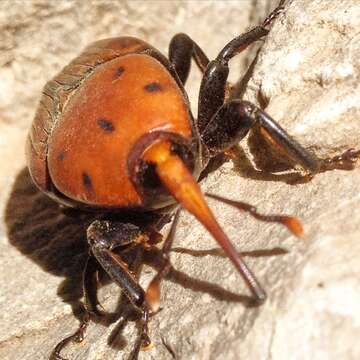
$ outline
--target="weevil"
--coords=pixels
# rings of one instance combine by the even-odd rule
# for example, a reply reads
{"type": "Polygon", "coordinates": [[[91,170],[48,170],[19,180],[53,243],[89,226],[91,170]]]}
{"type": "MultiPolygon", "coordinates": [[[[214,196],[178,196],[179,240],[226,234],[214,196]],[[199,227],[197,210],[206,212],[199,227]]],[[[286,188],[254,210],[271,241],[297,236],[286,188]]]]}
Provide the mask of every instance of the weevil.
{"type": "MultiPolygon", "coordinates": [[[[170,42],[168,59],[145,41],[132,37],[117,37],[98,41],[90,45],[52,80],[46,84],[27,142],[27,160],[32,179],[39,189],[63,206],[102,213],[103,217],[90,225],[87,231],[89,258],[83,274],[84,293],[87,314],[99,313],[94,275],[102,268],[119,287],[141,315],[140,347],[145,348],[151,344],[148,328],[149,316],[159,309],[161,280],[166,276],[170,268],[169,254],[174,236],[167,236],[161,249],[163,264],[145,291],[121,255],[140,245],[146,251],[158,245],[157,225],[169,218],[179,204],[195,216],[212,235],[222,248],[244,280],[256,301],[261,304],[266,298],[265,291],[228,238],[208,206],[197,182],[208,170],[212,159],[228,151],[253,129],[258,129],[264,138],[291,163],[312,175],[322,170],[345,164],[353,165],[360,153],[351,149],[343,154],[330,159],[320,159],[303,147],[293,138],[268,114],[254,104],[234,97],[228,83],[229,61],[250,45],[268,34],[271,23],[281,9],[277,8],[261,25],[233,39],[222,49],[214,60],[210,61],[203,51],[190,37],[183,33],[175,35],[170,42]],[[198,113],[196,119],[192,114],[184,86],[188,77],[192,59],[203,74],[199,94],[198,113]]],[[[239,208],[262,220],[282,223],[297,236],[302,236],[302,225],[294,216],[262,216],[249,204],[213,196],[214,198],[239,208]]],[[[88,322],[88,317],[75,334],[65,339],[56,346],[53,358],[61,360],[60,351],[71,340],[82,341],[88,322]]]]}

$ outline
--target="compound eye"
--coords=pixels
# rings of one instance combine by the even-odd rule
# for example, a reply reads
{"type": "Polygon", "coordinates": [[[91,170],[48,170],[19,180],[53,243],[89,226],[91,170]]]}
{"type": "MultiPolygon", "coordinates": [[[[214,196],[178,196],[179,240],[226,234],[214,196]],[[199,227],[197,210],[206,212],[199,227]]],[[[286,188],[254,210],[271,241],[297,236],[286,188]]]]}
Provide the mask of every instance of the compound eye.
{"type": "Polygon", "coordinates": [[[160,180],[156,171],[156,164],[153,163],[149,161],[141,160],[137,174],[138,182],[144,190],[149,191],[161,191],[162,185],[160,180]]]}

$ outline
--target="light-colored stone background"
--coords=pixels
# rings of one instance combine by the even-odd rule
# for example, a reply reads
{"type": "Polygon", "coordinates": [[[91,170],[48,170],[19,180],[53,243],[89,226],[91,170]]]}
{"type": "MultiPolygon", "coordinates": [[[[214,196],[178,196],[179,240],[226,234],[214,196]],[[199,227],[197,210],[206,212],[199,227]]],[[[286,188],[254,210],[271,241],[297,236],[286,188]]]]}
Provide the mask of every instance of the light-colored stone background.
{"type": "MultiPolygon", "coordinates": [[[[176,246],[187,250],[173,252],[171,256],[176,272],[163,284],[162,311],[150,322],[155,349],[140,354],[140,359],[173,359],[163,342],[169,344],[179,359],[360,359],[360,311],[360,214],[360,170],[326,172],[317,176],[309,183],[288,184],[288,176],[245,170],[242,161],[228,162],[202,182],[204,190],[253,203],[262,211],[294,214],[302,219],[306,232],[305,240],[296,239],[279,226],[260,223],[222,204],[210,202],[219,220],[268,291],[270,299],[260,308],[247,308],[244,302],[245,286],[228,261],[218,254],[214,241],[189,215],[183,213],[177,235],[176,246]]],[[[90,42],[105,37],[128,34],[143,38],[165,53],[171,36],[180,31],[188,32],[213,58],[227,41],[261,20],[274,7],[275,1],[59,1],[18,1],[0,1],[0,206],[1,212],[0,239],[0,358],[5,359],[46,359],[57,342],[76,328],[77,322],[70,305],[78,297],[79,269],[84,257],[83,220],[64,217],[55,205],[33,187],[24,169],[24,139],[37,105],[42,86],[90,42]]],[[[360,147],[360,60],[360,3],[356,0],[329,1],[317,0],[303,0],[286,2],[286,11],[276,22],[260,53],[245,97],[266,105],[266,110],[305,145],[321,155],[331,155],[351,147],[360,147]]],[[[70,359],[125,359],[131,350],[136,334],[134,323],[130,321],[115,342],[117,325],[92,324],[83,345],[71,345],[66,353],[70,359]]],[[[236,81],[251,62],[253,50],[231,61],[231,78],[236,81]]],[[[109,307],[117,301],[119,291],[114,285],[102,289],[102,302],[109,307]]],[[[194,67],[188,88],[195,110],[200,75],[194,67]]],[[[274,161],[266,161],[255,153],[255,162],[268,169],[276,168],[274,161]]],[[[151,277],[151,271],[146,268],[141,282],[146,283],[151,277]]]]}

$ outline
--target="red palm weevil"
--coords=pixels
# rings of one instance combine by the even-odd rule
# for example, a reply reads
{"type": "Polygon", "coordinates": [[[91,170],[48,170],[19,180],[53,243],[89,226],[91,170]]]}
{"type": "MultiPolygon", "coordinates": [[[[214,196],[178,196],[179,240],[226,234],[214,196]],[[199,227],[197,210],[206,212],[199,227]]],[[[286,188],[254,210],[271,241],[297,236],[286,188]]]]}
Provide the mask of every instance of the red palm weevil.
{"type": "MultiPolygon", "coordinates": [[[[198,45],[187,34],[176,34],[170,42],[168,59],[146,42],[132,37],[121,37],[102,40],[90,45],[52,80],[46,84],[27,142],[27,161],[32,178],[38,188],[60,204],[75,208],[94,211],[104,214],[103,218],[92,223],[86,232],[90,249],[87,264],[84,270],[84,293],[87,313],[98,313],[98,303],[93,278],[95,272],[102,268],[124,292],[129,300],[142,314],[142,332],[139,342],[144,349],[149,345],[148,325],[149,315],[159,309],[160,283],[169,270],[170,264],[168,255],[172,247],[173,235],[166,239],[161,250],[164,264],[145,291],[124,260],[115,251],[125,252],[139,244],[146,250],[155,246],[154,226],[174,211],[176,202],[194,215],[212,235],[223,249],[245,281],[256,301],[263,302],[267,295],[258,281],[231,243],[211,212],[196,181],[206,172],[210,160],[233,146],[246,136],[251,129],[256,127],[269,143],[293,164],[310,174],[345,163],[351,165],[360,154],[351,149],[336,158],[321,160],[305,149],[281,128],[279,124],[258,107],[249,102],[234,98],[228,85],[229,60],[253,43],[267,35],[272,21],[280,11],[279,7],[261,25],[233,39],[222,49],[214,60],[210,61],[198,45]],[[196,121],[191,112],[184,86],[188,76],[192,58],[203,74],[199,96],[198,113],[196,121]],[[143,217],[143,221],[124,220],[123,213],[129,219],[143,217]]],[[[298,237],[302,234],[302,225],[295,217],[259,215],[250,205],[213,196],[217,199],[238,207],[263,220],[283,223],[298,237]]],[[[76,333],[59,343],[54,351],[53,358],[61,360],[60,351],[69,340],[82,341],[88,322],[88,316],[76,333]]]]}

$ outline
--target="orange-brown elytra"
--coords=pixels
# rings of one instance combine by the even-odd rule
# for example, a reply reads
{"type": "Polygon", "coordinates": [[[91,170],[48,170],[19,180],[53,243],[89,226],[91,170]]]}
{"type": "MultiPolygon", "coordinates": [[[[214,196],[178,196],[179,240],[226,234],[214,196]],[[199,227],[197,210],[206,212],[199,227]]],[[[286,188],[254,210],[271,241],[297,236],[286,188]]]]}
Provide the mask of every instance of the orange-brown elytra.
{"type": "MultiPolygon", "coordinates": [[[[171,268],[169,257],[178,217],[177,203],[191,212],[213,236],[233,263],[258,303],[265,301],[266,295],[260,284],[230,241],[208,206],[197,182],[211,170],[211,160],[221,153],[229,153],[232,146],[244,138],[253,127],[259,128],[273,146],[295,166],[300,167],[308,174],[354,163],[360,153],[352,150],[331,159],[321,160],[306,150],[280,127],[270,116],[253,104],[234,97],[227,81],[229,60],[252,43],[267,35],[271,23],[279,12],[279,7],[259,26],[229,42],[211,62],[198,45],[185,34],[176,34],[170,42],[169,59],[145,42],[129,36],[102,40],[91,44],[58,75],[46,85],[27,142],[28,167],[35,184],[50,197],[66,206],[98,212],[103,215],[88,227],[87,235],[90,251],[83,277],[83,286],[87,314],[78,331],[55,346],[52,359],[61,359],[60,352],[67,343],[83,339],[91,313],[102,314],[98,308],[97,289],[94,277],[102,268],[122,290],[141,315],[142,324],[138,347],[148,348],[151,343],[148,331],[149,314],[158,310],[160,301],[160,284],[171,268]],[[162,261],[158,272],[145,291],[141,286],[121,254],[139,245],[143,251],[152,251],[158,242],[160,229],[176,211],[171,230],[160,251],[162,261]],[[190,69],[192,58],[203,74],[200,90],[197,118],[193,117],[184,88],[190,69]]],[[[294,217],[278,215],[261,215],[251,205],[213,195],[208,195],[248,213],[261,221],[282,223],[296,236],[303,236],[302,224],[294,217]]]]}

